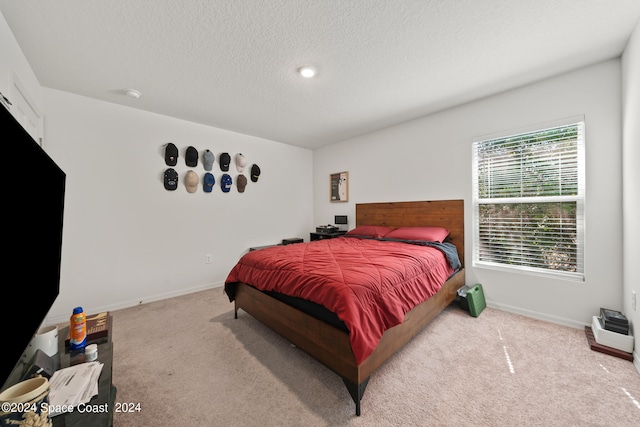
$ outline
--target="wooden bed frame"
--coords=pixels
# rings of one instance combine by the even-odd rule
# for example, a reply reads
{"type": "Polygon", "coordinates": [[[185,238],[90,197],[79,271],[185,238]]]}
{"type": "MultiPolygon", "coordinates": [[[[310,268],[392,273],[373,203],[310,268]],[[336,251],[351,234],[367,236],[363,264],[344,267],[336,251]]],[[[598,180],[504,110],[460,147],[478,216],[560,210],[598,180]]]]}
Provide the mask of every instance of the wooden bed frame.
{"type": "MultiPolygon", "coordinates": [[[[438,293],[406,314],[403,323],[386,331],[372,354],[359,365],[357,365],[350,345],[349,334],[284,303],[246,284],[240,283],[235,287],[235,318],[239,309],[244,310],[336,373],[341,376],[356,406],[356,416],[361,414],[361,400],[371,374],[387,360],[396,353],[456,298],[458,289],[465,285],[465,273],[463,268],[446,282],[438,293]]],[[[409,226],[443,226],[450,230],[450,242],[457,247],[461,263],[464,268],[464,207],[463,200],[447,200],[443,201],[400,202],[356,204],[356,225],[381,225],[394,227],[409,226]]]]}

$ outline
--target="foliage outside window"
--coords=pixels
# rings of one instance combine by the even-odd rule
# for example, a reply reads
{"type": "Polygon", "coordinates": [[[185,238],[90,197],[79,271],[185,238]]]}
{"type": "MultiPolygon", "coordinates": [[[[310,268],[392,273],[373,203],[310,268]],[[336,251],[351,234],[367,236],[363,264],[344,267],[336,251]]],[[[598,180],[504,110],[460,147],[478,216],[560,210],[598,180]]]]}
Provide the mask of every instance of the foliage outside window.
{"type": "Polygon", "coordinates": [[[539,130],[492,138],[481,138],[473,142],[473,153],[474,265],[501,268],[515,269],[530,273],[551,274],[584,281],[584,122],[581,118],[539,130]]]}

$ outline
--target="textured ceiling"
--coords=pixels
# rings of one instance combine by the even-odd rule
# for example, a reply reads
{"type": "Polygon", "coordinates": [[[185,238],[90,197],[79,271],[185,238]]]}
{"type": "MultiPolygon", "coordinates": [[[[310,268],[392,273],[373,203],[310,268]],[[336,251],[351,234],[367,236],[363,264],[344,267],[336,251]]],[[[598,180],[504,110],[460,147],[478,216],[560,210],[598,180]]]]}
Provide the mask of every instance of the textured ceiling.
{"type": "Polygon", "coordinates": [[[640,14],[640,0],[287,0],[55,0],[0,0],[0,9],[42,86],[48,87],[302,147],[319,147],[556,74],[620,55],[640,14]],[[315,79],[302,79],[295,70],[306,63],[318,69],[315,79]],[[138,101],[123,94],[125,87],[143,92],[138,101]]]}

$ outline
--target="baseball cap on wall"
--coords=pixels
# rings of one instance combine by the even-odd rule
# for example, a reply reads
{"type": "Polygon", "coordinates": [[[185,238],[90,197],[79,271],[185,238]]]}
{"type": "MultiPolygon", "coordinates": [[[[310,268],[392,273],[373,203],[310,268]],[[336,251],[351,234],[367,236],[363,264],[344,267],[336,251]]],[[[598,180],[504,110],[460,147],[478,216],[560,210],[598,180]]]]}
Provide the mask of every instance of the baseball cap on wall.
{"type": "Polygon", "coordinates": [[[242,153],[238,153],[237,155],[236,153],[236,167],[238,172],[241,173],[243,172],[246,165],[247,165],[247,161],[243,154],[242,153]]]}
{"type": "Polygon", "coordinates": [[[178,149],[176,145],[170,142],[166,144],[165,151],[165,162],[167,166],[176,166],[178,157],[179,156],[178,149]]]}
{"type": "Polygon", "coordinates": [[[203,154],[203,166],[206,172],[207,171],[211,171],[212,169],[215,157],[213,153],[208,149],[206,149],[203,154]]]}
{"type": "Polygon", "coordinates": [[[204,192],[211,192],[213,187],[215,183],[215,179],[213,174],[212,174],[208,172],[204,174],[203,187],[204,192]]]}
{"type": "Polygon", "coordinates": [[[199,180],[198,176],[195,172],[191,170],[187,172],[185,180],[185,184],[186,188],[189,193],[193,193],[196,192],[199,180]]]}
{"type": "Polygon", "coordinates": [[[186,165],[190,167],[196,167],[198,162],[198,152],[196,148],[192,146],[189,146],[186,151],[186,155],[185,162],[186,160],[186,165]]]}
{"type": "Polygon", "coordinates": [[[247,183],[247,177],[242,174],[241,174],[237,177],[236,181],[237,187],[239,193],[243,193],[245,190],[247,183]]]}
{"type": "Polygon", "coordinates": [[[259,177],[261,173],[260,167],[256,164],[254,164],[251,169],[251,181],[253,182],[257,182],[259,177]]]}
{"type": "Polygon", "coordinates": [[[164,181],[164,185],[165,189],[171,191],[176,190],[178,182],[178,174],[173,168],[169,168],[165,170],[163,179],[164,181]]]}
{"type": "Polygon", "coordinates": [[[221,170],[225,172],[229,170],[230,161],[231,161],[230,155],[226,152],[224,152],[219,156],[220,166],[221,170]]]}
{"type": "Polygon", "coordinates": [[[232,179],[230,175],[228,174],[223,174],[221,178],[221,188],[223,192],[228,193],[230,190],[232,186],[232,179]]]}

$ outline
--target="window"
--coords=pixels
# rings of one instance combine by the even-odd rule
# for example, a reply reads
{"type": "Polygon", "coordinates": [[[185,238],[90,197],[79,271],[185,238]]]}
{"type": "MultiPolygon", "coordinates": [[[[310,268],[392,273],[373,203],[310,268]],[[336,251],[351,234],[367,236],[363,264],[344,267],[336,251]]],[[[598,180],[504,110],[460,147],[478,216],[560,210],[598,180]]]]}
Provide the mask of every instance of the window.
{"type": "Polygon", "coordinates": [[[514,269],[529,273],[548,274],[584,281],[584,120],[580,118],[548,126],[543,129],[492,138],[480,138],[473,141],[473,154],[474,266],[514,269]]]}

